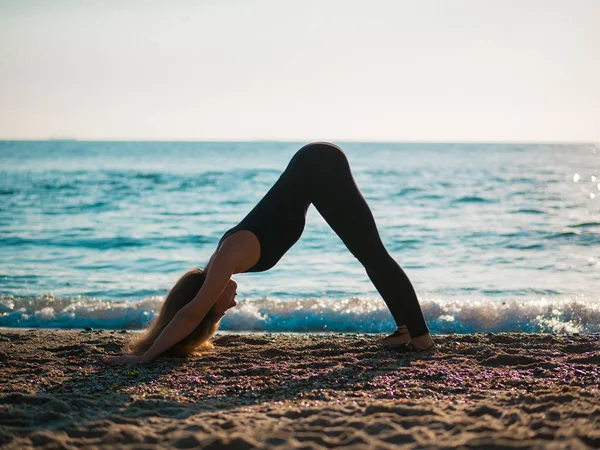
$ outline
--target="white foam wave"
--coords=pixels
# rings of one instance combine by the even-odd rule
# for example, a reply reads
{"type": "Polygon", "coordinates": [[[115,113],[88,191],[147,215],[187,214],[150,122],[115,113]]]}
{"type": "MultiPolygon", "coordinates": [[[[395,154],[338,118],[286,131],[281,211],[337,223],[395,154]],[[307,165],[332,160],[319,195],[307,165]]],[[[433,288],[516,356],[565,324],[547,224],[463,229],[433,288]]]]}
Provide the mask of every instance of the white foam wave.
{"type": "Polygon", "coordinates": [[[81,297],[69,298],[62,298],[49,295],[41,297],[24,297],[0,296],[0,326],[9,327],[78,328],[131,329],[141,329],[154,317],[155,312],[163,301],[161,297],[149,297],[139,302],[117,301],[81,297]]]}
{"type": "MultiPolygon", "coordinates": [[[[600,331],[600,301],[581,298],[575,299],[541,299],[499,301],[491,299],[423,299],[421,304],[430,329],[435,333],[510,332],[520,332],[591,333],[600,331]]],[[[344,332],[388,332],[396,326],[385,304],[379,299],[352,298],[339,301],[309,298],[290,301],[271,299],[248,300],[229,312],[222,322],[222,329],[280,332],[304,332],[321,331],[344,332]]]]}
{"type": "MultiPolygon", "coordinates": [[[[421,303],[431,331],[435,333],[512,332],[600,333],[600,299],[578,298],[542,298],[515,299],[503,302],[493,299],[463,299],[425,298],[421,303]]],[[[236,308],[229,311],[221,323],[221,329],[227,331],[304,332],[360,332],[379,333],[389,332],[396,327],[386,306],[381,299],[353,298],[342,300],[303,298],[288,300],[264,298],[241,300],[236,308]]],[[[31,297],[0,296],[0,326],[13,327],[134,329],[143,328],[154,316],[162,301],[161,297],[150,297],[138,302],[92,299],[79,297],[70,299],[51,296],[31,297]]]]}

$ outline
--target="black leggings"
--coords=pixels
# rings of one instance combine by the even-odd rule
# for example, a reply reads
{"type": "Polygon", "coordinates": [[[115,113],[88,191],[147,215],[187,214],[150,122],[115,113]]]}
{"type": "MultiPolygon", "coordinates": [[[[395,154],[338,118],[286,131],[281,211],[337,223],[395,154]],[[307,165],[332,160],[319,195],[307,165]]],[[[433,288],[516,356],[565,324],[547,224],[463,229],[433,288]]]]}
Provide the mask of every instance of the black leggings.
{"type": "Polygon", "coordinates": [[[369,277],[389,308],[398,327],[406,324],[412,338],[421,336],[429,332],[413,287],[407,276],[386,250],[381,240],[371,211],[355,182],[346,155],[339,147],[328,143],[313,143],[302,148],[294,156],[277,182],[253,210],[238,225],[227,232],[220,241],[237,230],[251,230],[257,237],[261,246],[261,255],[257,264],[248,271],[264,271],[272,267],[299,238],[304,228],[306,212],[311,202],[365,269],[369,277]]]}

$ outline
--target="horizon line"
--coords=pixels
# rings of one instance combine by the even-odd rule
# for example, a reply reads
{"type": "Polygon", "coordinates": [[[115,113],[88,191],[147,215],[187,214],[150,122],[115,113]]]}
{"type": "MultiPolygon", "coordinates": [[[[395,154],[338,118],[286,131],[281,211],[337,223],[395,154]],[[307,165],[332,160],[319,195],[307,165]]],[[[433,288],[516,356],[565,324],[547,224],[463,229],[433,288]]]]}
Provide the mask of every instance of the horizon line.
{"type": "Polygon", "coordinates": [[[191,143],[250,143],[255,142],[274,143],[278,142],[285,143],[320,142],[362,143],[377,144],[507,144],[516,145],[520,144],[539,145],[600,145],[600,141],[557,140],[558,141],[528,140],[425,140],[388,140],[356,139],[329,139],[325,141],[312,139],[287,139],[267,138],[245,139],[236,139],[220,138],[216,139],[170,138],[151,139],[145,138],[97,138],[56,137],[36,138],[8,138],[0,137],[0,142],[117,142],[163,142],[168,143],[172,142],[191,143]]]}

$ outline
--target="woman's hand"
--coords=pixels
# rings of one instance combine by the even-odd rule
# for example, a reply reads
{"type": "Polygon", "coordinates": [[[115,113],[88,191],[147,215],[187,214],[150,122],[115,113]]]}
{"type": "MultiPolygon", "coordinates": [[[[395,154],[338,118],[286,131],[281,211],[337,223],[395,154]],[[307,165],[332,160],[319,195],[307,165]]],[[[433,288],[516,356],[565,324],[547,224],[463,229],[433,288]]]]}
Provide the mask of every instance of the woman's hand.
{"type": "Polygon", "coordinates": [[[103,359],[102,362],[106,364],[115,366],[118,365],[131,365],[138,364],[146,362],[142,356],[132,355],[121,355],[119,356],[114,356],[108,357],[103,359]]]}

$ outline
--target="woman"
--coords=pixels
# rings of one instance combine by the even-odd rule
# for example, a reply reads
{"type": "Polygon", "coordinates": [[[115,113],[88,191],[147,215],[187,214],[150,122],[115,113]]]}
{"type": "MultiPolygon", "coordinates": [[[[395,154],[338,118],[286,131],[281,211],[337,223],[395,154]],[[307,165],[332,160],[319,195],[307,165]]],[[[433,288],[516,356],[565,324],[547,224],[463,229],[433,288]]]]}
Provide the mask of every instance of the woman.
{"type": "Polygon", "coordinates": [[[339,147],[328,143],[311,143],[297,152],[280,178],[253,210],[236,226],[225,233],[204,270],[194,269],[187,272],[170,291],[156,319],[129,349],[134,354],[109,358],[105,361],[112,364],[146,363],[163,354],[186,355],[198,350],[212,348],[208,340],[216,331],[220,320],[228,309],[236,305],[235,299],[237,283],[231,279],[232,274],[265,271],[273,267],[302,234],[308,207],[312,203],[352,253],[364,266],[368,275],[390,310],[398,327],[394,333],[382,340],[381,344],[396,346],[400,351],[415,352],[436,350],[430,335],[414,290],[407,276],[385,249],[380,239],[371,211],[355,183],[345,154],[339,147]]]}

